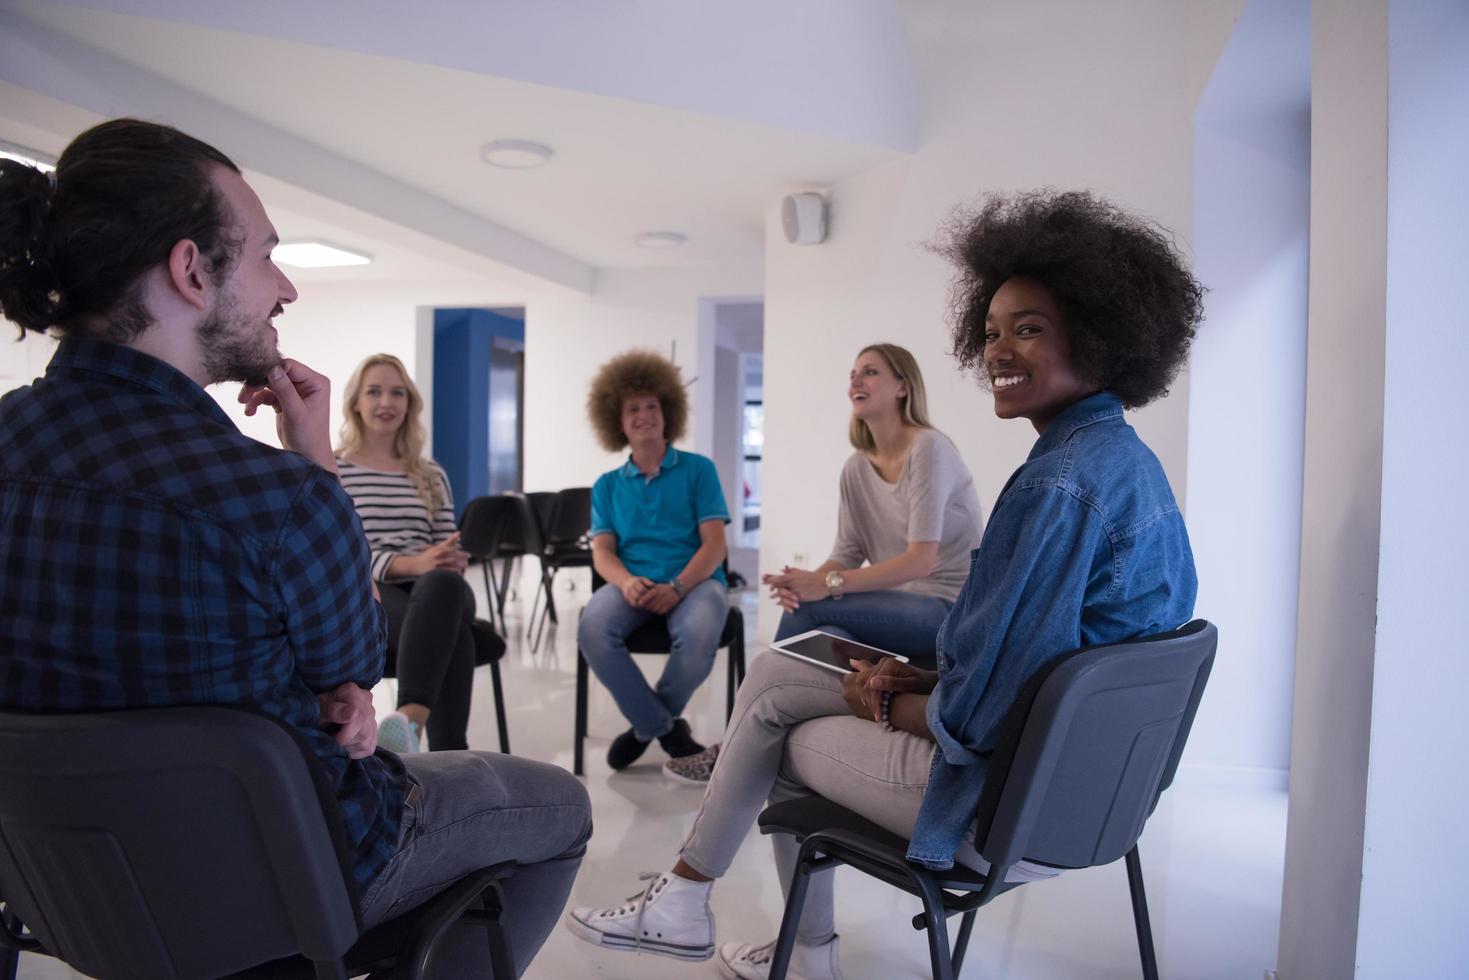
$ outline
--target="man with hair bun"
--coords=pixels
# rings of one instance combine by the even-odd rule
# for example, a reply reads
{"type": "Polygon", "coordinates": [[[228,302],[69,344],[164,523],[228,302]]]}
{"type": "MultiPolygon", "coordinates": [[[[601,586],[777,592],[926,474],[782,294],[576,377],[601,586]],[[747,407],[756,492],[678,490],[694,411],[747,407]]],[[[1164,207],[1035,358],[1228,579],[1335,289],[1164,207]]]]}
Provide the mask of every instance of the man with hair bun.
{"type": "Polygon", "coordinates": [[[704,751],[680,715],[695,690],[710,674],[728,609],[724,529],[730,518],[713,462],[704,456],[675,449],[671,444],[683,436],[688,416],[687,396],[676,365],[652,351],[632,350],[610,360],[595,375],[588,397],[588,413],[599,442],[609,451],[631,450],[626,463],[598,478],[592,492],[592,551],[595,570],[608,582],[589,599],[578,626],[578,644],[591,669],[611,693],[632,727],[612,741],[607,757],[610,768],[620,771],[638,759],[655,737],[669,757],[680,758],[704,751]],[[650,688],[629,654],[625,639],[652,616],[666,616],[672,648],[656,688],[650,688]]]}
{"type": "MultiPolygon", "coordinates": [[[[472,870],[510,860],[520,865],[504,886],[507,925],[519,974],[538,951],[565,901],[591,831],[589,802],[580,782],[556,767],[492,753],[460,751],[402,758],[376,747],[377,727],[369,689],[383,676],[386,623],[373,587],[363,529],[338,479],[328,429],[329,379],[278,352],[275,320],[298,293],[271,258],[278,238],[260,201],[231,160],[213,147],[165,125],[120,118],[81,133],[62,154],[53,177],[16,161],[0,160],[0,313],[26,333],[54,331],[62,338],[43,379],[0,397],[0,709],[70,712],[201,704],[246,705],[291,726],[309,745],[336,794],[365,927],[371,927],[428,899],[472,870]],[[246,438],[204,389],[238,381],[247,414],[269,405],[285,451],[246,438]]],[[[474,930],[453,930],[434,955],[434,977],[491,976],[486,945],[474,930]]]]}

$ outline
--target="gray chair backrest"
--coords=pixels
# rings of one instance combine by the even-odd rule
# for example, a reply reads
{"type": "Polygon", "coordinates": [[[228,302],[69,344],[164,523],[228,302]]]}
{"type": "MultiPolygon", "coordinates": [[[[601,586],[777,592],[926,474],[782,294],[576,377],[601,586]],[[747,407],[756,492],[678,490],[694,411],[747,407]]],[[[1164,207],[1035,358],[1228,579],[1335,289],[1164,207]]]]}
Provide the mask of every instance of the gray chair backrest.
{"type": "Polygon", "coordinates": [[[118,980],[215,977],[298,952],[314,960],[332,960],[348,949],[361,932],[345,841],[333,792],[300,736],[272,718],[228,707],[177,707],[69,715],[0,713],[0,895],[49,951],[89,975],[118,980]]]}
{"type": "Polygon", "coordinates": [[[1197,619],[1177,631],[1118,644],[1087,648],[1063,657],[1032,679],[1005,719],[985,777],[977,826],[980,853],[994,865],[1008,866],[1023,858],[1059,867],[1076,868],[1111,863],[1133,848],[1162,791],[1171,783],[1209,673],[1217,643],[1217,629],[1197,619]]]}

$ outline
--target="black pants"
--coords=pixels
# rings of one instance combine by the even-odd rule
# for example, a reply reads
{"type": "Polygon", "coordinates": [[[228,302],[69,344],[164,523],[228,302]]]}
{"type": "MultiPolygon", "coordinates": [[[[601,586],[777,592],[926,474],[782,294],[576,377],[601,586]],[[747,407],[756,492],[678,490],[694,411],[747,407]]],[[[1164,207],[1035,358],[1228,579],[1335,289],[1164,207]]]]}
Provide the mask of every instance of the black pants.
{"type": "Polygon", "coordinates": [[[381,599],[389,622],[386,676],[398,677],[398,705],[420,703],[432,711],[425,728],[431,750],[466,749],[475,656],[475,598],[463,576],[440,568],[404,584],[380,584],[381,599]]]}

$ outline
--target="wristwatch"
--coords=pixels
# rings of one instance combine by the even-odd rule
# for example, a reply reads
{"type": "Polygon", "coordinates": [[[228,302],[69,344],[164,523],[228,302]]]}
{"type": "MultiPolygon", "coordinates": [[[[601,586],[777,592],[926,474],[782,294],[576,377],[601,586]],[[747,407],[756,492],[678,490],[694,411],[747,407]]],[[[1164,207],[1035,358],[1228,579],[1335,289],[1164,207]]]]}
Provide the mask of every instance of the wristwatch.
{"type": "Polygon", "coordinates": [[[685,587],[679,578],[675,576],[667,583],[681,599],[685,594],[685,587]]]}
{"type": "Polygon", "coordinates": [[[837,570],[833,570],[828,572],[825,579],[825,583],[830,595],[833,600],[839,600],[843,597],[844,581],[844,577],[841,571],[837,570]]]}

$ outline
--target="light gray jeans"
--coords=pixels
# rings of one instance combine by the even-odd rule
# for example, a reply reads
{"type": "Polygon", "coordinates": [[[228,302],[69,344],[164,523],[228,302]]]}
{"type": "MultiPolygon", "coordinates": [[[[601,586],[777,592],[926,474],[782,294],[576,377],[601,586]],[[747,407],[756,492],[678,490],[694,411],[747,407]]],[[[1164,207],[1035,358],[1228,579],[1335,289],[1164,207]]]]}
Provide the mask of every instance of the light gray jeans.
{"type": "MultiPolygon", "coordinates": [[[[768,650],[754,659],[741,687],[704,800],[679,856],[691,867],[712,878],[723,876],[763,806],[814,793],[826,797],[905,838],[911,835],[930,773],[934,744],[905,732],[885,732],[874,722],[851,715],[841,695],[841,676],[768,650]]],[[[812,874],[798,934],[801,943],[821,945],[834,936],[832,870],[812,874]]],[[[778,834],[771,837],[782,888],[788,891],[799,849],[793,838],[778,834]]],[[[985,872],[989,865],[976,851],[970,834],[954,856],[958,863],[985,872]]],[[[1006,876],[1011,881],[1050,877],[1054,871],[1021,863],[1006,876]]]]}
{"type": "MultiPolygon", "coordinates": [[[[422,904],[472,871],[506,861],[517,862],[515,873],[504,882],[504,919],[518,976],[524,972],[561,914],[592,830],[590,802],[581,781],[559,767],[494,752],[448,751],[400,756],[410,777],[398,850],[363,895],[362,918],[369,928],[422,904]]],[[[486,933],[477,927],[455,926],[444,938],[431,961],[429,976],[438,980],[491,979],[486,933]]]]}

